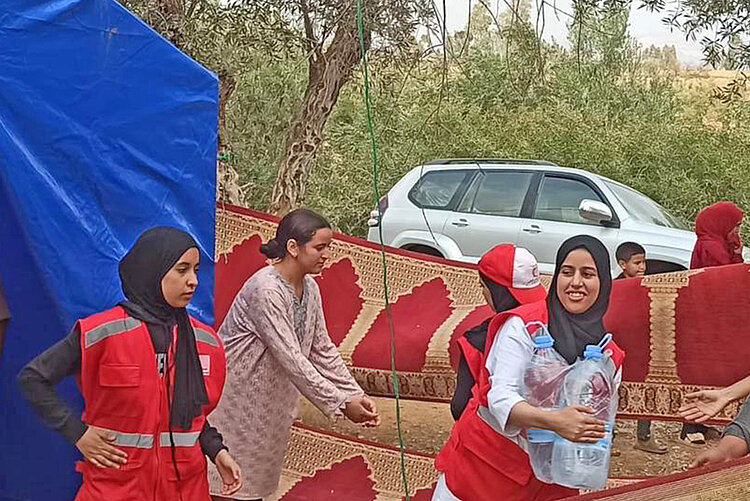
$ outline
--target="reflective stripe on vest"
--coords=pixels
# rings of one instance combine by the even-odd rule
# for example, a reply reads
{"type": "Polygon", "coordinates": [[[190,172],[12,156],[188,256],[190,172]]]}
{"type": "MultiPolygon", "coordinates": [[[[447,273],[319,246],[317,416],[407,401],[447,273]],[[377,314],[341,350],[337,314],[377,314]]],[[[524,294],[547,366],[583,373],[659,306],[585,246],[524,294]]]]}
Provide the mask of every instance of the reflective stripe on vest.
{"type": "MultiPolygon", "coordinates": [[[[175,447],[192,447],[197,443],[200,433],[201,432],[171,432],[175,447]]],[[[160,433],[160,438],[159,442],[161,447],[170,447],[172,444],[169,431],[160,433]]]]}
{"type": "MultiPolygon", "coordinates": [[[[154,443],[154,436],[149,434],[130,433],[107,429],[101,429],[115,438],[113,444],[118,446],[147,449],[153,448],[154,443]]],[[[198,441],[200,432],[172,432],[175,447],[193,447],[198,441]]],[[[160,447],[170,447],[172,443],[170,439],[170,432],[162,432],[159,437],[160,447]]]]}
{"type": "Polygon", "coordinates": [[[114,436],[114,445],[125,447],[148,449],[152,448],[154,443],[154,439],[153,435],[148,434],[130,433],[105,429],[104,431],[114,436]]]}
{"type": "Polygon", "coordinates": [[[89,348],[95,344],[109,337],[123,333],[134,329],[140,326],[141,322],[133,317],[128,317],[124,319],[113,320],[86,332],[85,343],[85,348],[89,348]]]}
{"type": "Polygon", "coordinates": [[[477,413],[482,420],[495,431],[500,434],[504,434],[502,430],[502,427],[499,422],[491,413],[488,407],[484,406],[479,406],[477,412],[477,413]]]}
{"type": "Polygon", "coordinates": [[[219,343],[215,337],[208,332],[202,329],[193,326],[196,342],[202,342],[210,345],[215,347],[219,347],[219,343]]]}

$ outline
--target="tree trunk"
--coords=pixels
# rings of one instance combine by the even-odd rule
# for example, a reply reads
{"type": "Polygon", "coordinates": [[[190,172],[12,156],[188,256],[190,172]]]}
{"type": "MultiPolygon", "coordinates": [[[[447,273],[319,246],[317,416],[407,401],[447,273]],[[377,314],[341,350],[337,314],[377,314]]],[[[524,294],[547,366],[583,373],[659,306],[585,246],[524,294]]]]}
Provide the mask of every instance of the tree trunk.
{"type": "MultiPolygon", "coordinates": [[[[217,199],[238,205],[243,202],[242,190],[239,184],[239,176],[236,170],[231,166],[231,144],[229,132],[226,122],[226,111],[227,103],[235,89],[236,83],[235,77],[226,71],[222,70],[218,73],[219,81],[219,98],[217,150],[217,199]]],[[[146,21],[177,47],[191,57],[195,57],[190,50],[188,37],[185,31],[186,18],[186,9],[185,0],[155,0],[154,4],[147,4],[149,8],[146,13],[146,21]]]]}
{"type": "Polygon", "coordinates": [[[217,149],[218,153],[217,176],[217,200],[225,201],[239,206],[243,201],[242,189],[239,184],[239,175],[231,163],[231,143],[229,131],[226,122],[226,111],[227,103],[236,86],[236,80],[231,74],[225,71],[220,71],[218,75],[219,79],[219,107],[217,149]]]}
{"type": "MultiPolygon", "coordinates": [[[[352,12],[351,22],[343,23],[337,30],[333,40],[325,53],[319,48],[309,59],[309,78],[303,101],[288,130],[285,145],[285,157],[279,168],[272,195],[270,207],[271,212],[282,216],[303,204],[305,199],[307,178],[315,160],[322,138],[322,131],[337,101],[341,88],[350,78],[360,59],[360,51],[355,17],[352,12]]],[[[366,49],[369,45],[369,33],[366,33],[366,49]]]]}

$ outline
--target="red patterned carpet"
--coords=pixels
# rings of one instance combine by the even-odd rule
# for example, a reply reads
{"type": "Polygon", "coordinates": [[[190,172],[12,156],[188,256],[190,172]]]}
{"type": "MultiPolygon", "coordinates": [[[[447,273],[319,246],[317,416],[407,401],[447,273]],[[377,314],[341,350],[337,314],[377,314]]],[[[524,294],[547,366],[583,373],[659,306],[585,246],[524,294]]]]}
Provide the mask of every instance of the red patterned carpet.
{"type": "MultiPolygon", "coordinates": [[[[627,353],[620,396],[619,417],[652,417],[664,420],[678,419],[677,412],[684,394],[698,388],[727,385],[747,375],[750,345],[743,340],[745,326],[750,325],[750,268],[746,264],[615,281],[606,325],[627,353]]],[[[403,398],[448,402],[456,384],[452,367],[457,359],[453,339],[489,315],[479,288],[475,267],[389,248],[387,255],[396,344],[396,366],[403,398]]],[[[332,258],[317,280],[320,285],[329,333],[362,386],[373,395],[392,396],[388,329],[384,307],[380,248],[367,242],[337,233],[332,248],[332,258]]],[[[285,470],[283,500],[302,499],[402,499],[398,464],[392,462],[394,451],[376,444],[367,444],[350,437],[334,437],[318,431],[296,427],[285,470]],[[319,452],[328,448],[334,452],[326,455],[319,452]]],[[[260,243],[274,236],[276,218],[241,208],[226,206],[219,208],[217,220],[217,264],[216,317],[219,325],[244,281],[266,263],[259,251],[260,243]]],[[[435,477],[430,458],[415,453],[409,456],[408,466],[414,469],[417,494],[429,500],[428,490],[435,477]]],[[[726,423],[739,407],[734,404],[715,422],[726,423]]],[[[650,498],[655,499],[715,499],[708,498],[650,498]]],[[[658,482],[672,482],[668,476],[658,482]]]]}

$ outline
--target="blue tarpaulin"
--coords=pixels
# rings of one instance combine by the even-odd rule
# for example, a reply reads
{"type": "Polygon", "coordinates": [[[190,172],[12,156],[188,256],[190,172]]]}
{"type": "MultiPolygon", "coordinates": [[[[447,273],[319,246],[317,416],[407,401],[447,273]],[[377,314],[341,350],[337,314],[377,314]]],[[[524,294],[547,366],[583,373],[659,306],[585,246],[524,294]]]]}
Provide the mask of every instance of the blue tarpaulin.
{"type": "MultiPolygon", "coordinates": [[[[66,335],[76,319],[110,307],[122,299],[116,263],[143,230],[159,224],[183,228],[195,237],[203,250],[200,283],[191,312],[207,323],[213,323],[213,270],[215,214],[218,84],[216,76],[182,53],[113,0],[1,0],[0,5],[0,273],[12,316],[0,365],[0,500],[52,501],[73,499],[81,477],[73,470],[78,451],[58,434],[46,429],[21,397],[14,378],[28,361],[66,335]]],[[[70,377],[58,390],[79,413],[82,402],[70,377]]]]}

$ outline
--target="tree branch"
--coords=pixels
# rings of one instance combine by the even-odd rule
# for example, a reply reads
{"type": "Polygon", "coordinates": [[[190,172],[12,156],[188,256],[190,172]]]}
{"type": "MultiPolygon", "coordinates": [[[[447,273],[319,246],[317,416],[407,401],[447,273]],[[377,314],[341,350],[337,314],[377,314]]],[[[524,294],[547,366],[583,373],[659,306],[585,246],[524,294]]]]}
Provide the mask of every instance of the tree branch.
{"type": "Polygon", "coordinates": [[[313,52],[314,48],[318,43],[315,37],[313,26],[310,17],[309,9],[306,0],[300,0],[300,8],[302,13],[305,33],[306,41],[306,52],[313,52]]]}

